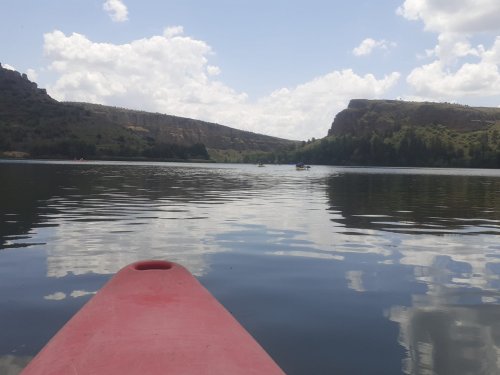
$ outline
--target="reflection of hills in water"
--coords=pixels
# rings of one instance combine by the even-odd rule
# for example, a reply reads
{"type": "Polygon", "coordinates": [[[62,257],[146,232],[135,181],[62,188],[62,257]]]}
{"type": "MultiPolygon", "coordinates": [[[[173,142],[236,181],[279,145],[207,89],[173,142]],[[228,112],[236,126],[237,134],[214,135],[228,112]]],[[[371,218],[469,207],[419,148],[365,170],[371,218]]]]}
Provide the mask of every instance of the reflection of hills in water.
{"type": "Polygon", "coordinates": [[[233,230],[236,224],[257,223],[280,237],[293,234],[297,239],[273,254],[318,257],[342,260],[346,253],[378,254],[380,262],[418,266],[418,277],[423,281],[438,256],[446,255],[455,262],[466,265],[466,270],[455,275],[461,283],[493,290],[498,286],[490,265],[497,263],[500,246],[496,238],[500,230],[500,182],[496,178],[486,177],[345,173],[307,182],[299,189],[297,184],[304,184],[304,179],[294,180],[287,176],[281,178],[271,171],[269,176],[247,175],[226,169],[175,167],[111,165],[85,165],[70,163],[66,165],[6,164],[1,166],[5,183],[0,186],[0,214],[5,225],[0,226],[0,244],[2,248],[26,246],[33,242],[46,243],[50,276],[62,276],[68,273],[113,273],[120,266],[141,257],[168,257],[190,263],[192,271],[203,270],[203,254],[222,250],[224,246],[215,248],[210,242],[214,234],[233,230]],[[325,181],[330,207],[328,212],[316,193],[325,188],[325,181]],[[12,191],[20,186],[26,187],[21,191],[12,191]],[[254,220],[245,220],[252,215],[254,220]]]}
{"type": "Polygon", "coordinates": [[[497,177],[445,176],[411,174],[363,174],[348,173],[328,179],[328,194],[332,208],[340,210],[344,217],[339,221],[349,228],[359,228],[395,231],[406,233],[420,232],[432,234],[483,233],[500,234],[500,182],[497,177]]]}
{"type": "Polygon", "coordinates": [[[497,239],[500,232],[500,182],[499,178],[483,177],[381,174],[347,174],[328,179],[328,195],[332,211],[338,213],[332,216],[332,221],[343,225],[344,234],[348,234],[350,238],[336,248],[343,252],[369,252],[385,255],[387,262],[415,266],[415,276],[420,280],[425,281],[432,269],[441,268],[445,258],[455,265],[452,273],[454,277],[446,281],[446,285],[466,285],[494,290],[499,286],[497,273],[492,271],[500,261],[500,244],[497,239]]]}
{"type": "Polygon", "coordinates": [[[47,276],[62,277],[70,273],[78,275],[87,273],[108,274],[114,273],[123,265],[145,258],[159,258],[180,262],[200,276],[206,269],[205,255],[232,249],[226,246],[228,241],[216,239],[223,233],[245,230],[250,233],[269,230],[272,236],[280,236],[284,223],[289,230],[307,230],[295,219],[304,204],[301,200],[290,199],[290,195],[297,191],[295,181],[287,181],[275,176],[275,172],[246,173],[234,168],[197,165],[122,165],[96,165],[71,163],[51,165],[36,164],[0,165],[3,174],[10,183],[0,188],[2,204],[2,216],[10,221],[0,239],[1,248],[23,247],[38,243],[47,253],[47,276]],[[284,204],[279,215],[266,207],[266,200],[278,201],[285,190],[287,194],[283,200],[284,204]],[[14,187],[24,187],[24,191],[13,191],[14,187]],[[256,222],[262,227],[245,226],[256,222]]]}
{"type": "Polygon", "coordinates": [[[0,249],[12,247],[23,247],[29,245],[31,236],[28,234],[36,227],[43,226],[42,216],[50,211],[47,208],[39,205],[38,202],[42,202],[52,196],[58,185],[57,178],[49,173],[50,168],[25,164],[5,164],[0,166],[1,170],[0,199],[0,249]],[[21,191],[19,187],[25,187],[21,191]]]}
{"type": "MultiPolygon", "coordinates": [[[[261,255],[299,256],[341,262],[347,287],[360,293],[378,292],[376,271],[395,275],[394,283],[411,281],[417,285],[414,290],[404,292],[411,295],[411,303],[395,302],[388,307],[387,317],[400,326],[400,341],[407,351],[405,370],[408,374],[445,373],[496,373],[500,333],[498,308],[500,283],[500,179],[486,176],[444,176],[409,174],[356,173],[342,169],[314,169],[307,177],[272,167],[253,172],[201,166],[103,165],[68,163],[67,165],[1,164],[0,207],[0,248],[24,247],[34,242],[44,243],[40,250],[46,251],[47,274],[50,278],[90,273],[111,274],[124,265],[141,258],[162,258],[181,262],[199,276],[209,268],[208,255],[223,251],[262,251],[261,255]]],[[[55,289],[45,298],[52,300],[72,296],[76,291],[55,289]]]]}
{"type": "MultiPolygon", "coordinates": [[[[332,209],[342,214],[331,217],[335,222],[344,224],[346,233],[372,239],[374,233],[387,239],[384,251],[372,251],[387,258],[380,263],[412,266],[415,279],[426,287],[425,294],[413,294],[411,307],[393,306],[388,313],[388,318],[400,325],[400,343],[408,351],[402,370],[408,374],[500,374],[500,311],[498,307],[500,280],[500,244],[497,237],[500,232],[500,183],[499,178],[455,176],[360,174],[346,174],[328,179],[328,195],[332,209]]],[[[350,271],[345,275],[350,288],[359,292],[369,291],[370,287],[361,271],[350,271]]],[[[350,251],[356,251],[356,240],[352,240],[350,251]]]]}
{"type": "Polygon", "coordinates": [[[171,260],[180,260],[194,272],[200,273],[204,270],[203,254],[211,252],[203,243],[211,233],[210,222],[204,228],[191,222],[204,218],[203,207],[208,207],[239,199],[244,191],[256,187],[248,185],[248,181],[229,178],[224,172],[200,173],[200,168],[162,168],[145,166],[141,168],[115,165],[105,166],[76,165],[72,164],[55,166],[22,164],[16,165],[2,165],[2,175],[8,183],[1,187],[0,196],[4,226],[0,239],[2,248],[30,246],[35,242],[47,250],[47,276],[52,277],[62,277],[69,273],[80,274],[91,272],[99,274],[112,274],[124,265],[143,258],[167,258],[171,260]],[[25,187],[24,191],[11,191],[15,188],[25,187]],[[193,205],[201,210],[192,210],[193,205]]]}

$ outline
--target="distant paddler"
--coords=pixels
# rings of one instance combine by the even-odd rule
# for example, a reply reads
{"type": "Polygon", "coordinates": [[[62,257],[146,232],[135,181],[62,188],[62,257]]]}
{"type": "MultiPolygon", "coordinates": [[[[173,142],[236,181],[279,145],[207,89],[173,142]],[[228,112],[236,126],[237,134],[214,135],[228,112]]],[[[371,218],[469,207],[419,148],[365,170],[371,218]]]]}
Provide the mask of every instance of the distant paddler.
{"type": "Polygon", "coordinates": [[[300,162],[296,164],[296,170],[309,170],[311,167],[309,165],[305,165],[303,162],[300,162]]]}

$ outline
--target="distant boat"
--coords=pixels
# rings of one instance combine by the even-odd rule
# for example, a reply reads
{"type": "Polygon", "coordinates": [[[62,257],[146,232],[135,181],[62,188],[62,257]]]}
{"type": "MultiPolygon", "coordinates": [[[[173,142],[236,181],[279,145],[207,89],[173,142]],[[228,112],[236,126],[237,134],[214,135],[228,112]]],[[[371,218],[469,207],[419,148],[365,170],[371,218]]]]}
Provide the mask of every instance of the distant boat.
{"type": "Polygon", "coordinates": [[[266,166],[262,163],[258,163],[258,167],[264,167],[266,166]]]}
{"type": "Polygon", "coordinates": [[[300,162],[296,164],[296,170],[302,171],[303,170],[309,170],[311,167],[308,165],[306,165],[302,162],[300,162]]]}

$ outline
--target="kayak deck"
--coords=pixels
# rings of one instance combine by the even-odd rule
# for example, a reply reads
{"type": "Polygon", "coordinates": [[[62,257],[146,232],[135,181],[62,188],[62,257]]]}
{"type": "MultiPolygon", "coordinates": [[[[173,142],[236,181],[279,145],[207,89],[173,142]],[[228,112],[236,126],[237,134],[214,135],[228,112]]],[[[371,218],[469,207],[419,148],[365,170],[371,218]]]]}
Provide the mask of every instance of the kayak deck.
{"type": "Polygon", "coordinates": [[[129,265],[120,271],[58,332],[24,370],[21,375],[76,374],[110,375],[203,374],[284,374],[271,358],[232,316],[185,268],[175,263],[162,261],[144,261],[129,265]]]}

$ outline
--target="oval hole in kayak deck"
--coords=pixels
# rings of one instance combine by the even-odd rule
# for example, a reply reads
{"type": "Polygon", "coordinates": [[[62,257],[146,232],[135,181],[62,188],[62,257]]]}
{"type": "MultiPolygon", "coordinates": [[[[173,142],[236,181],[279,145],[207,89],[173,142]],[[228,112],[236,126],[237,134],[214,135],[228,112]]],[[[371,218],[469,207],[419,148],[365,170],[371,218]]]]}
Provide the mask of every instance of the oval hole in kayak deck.
{"type": "Polygon", "coordinates": [[[162,261],[145,261],[143,262],[137,263],[134,268],[137,270],[143,271],[148,270],[167,270],[172,268],[172,264],[170,262],[162,261]]]}

